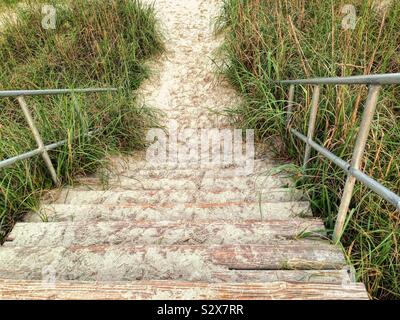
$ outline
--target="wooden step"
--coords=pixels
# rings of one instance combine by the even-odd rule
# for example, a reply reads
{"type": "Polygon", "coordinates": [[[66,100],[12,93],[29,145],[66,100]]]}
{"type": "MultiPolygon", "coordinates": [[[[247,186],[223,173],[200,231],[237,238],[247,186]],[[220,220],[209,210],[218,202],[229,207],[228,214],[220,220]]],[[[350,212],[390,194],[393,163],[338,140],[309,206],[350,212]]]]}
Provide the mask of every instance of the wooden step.
{"type": "Polygon", "coordinates": [[[258,190],[268,190],[276,188],[283,188],[294,184],[289,178],[274,176],[256,178],[258,177],[210,177],[194,176],[187,178],[164,178],[122,177],[118,177],[104,180],[99,178],[91,177],[79,178],[73,186],[73,190],[105,190],[112,189],[113,191],[136,190],[155,190],[159,189],[170,190],[207,190],[211,189],[218,190],[254,190],[255,193],[258,190]]]}
{"type": "MultiPolygon", "coordinates": [[[[230,171],[236,173],[243,173],[242,169],[246,164],[245,162],[235,163],[223,165],[224,164],[202,164],[198,162],[154,162],[144,160],[138,161],[133,157],[128,156],[126,157],[113,157],[108,162],[109,171],[113,174],[132,173],[142,170],[155,171],[159,170],[170,171],[190,170],[198,172],[204,171],[217,172],[224,174],[230,171]]],[[[259,158],[254,161],[254,172],[264,172],[277,167],[283,164],[276,161],[269,159],[260,160],[259,158]]]]}
{"type": "Polygon", "coordinates": [[[352,272],[347,268],[345,267],[340,270],[232,270],[220,272],[213,272],[212,277],[213,281],[217,283],[221,282],[224,283],[237,282],[246,283],[250,282],[255,283],[261,283],[281,281],[317,283],[324,283],[347,284],[355,282],[355,278],[352,272]]]}
{"type": "Polygon", "coordinates": [[[159,204],[132,204],[118,205],[110,204],[106,205],[102,204],[81,205],[61,204],[54,204],[42,205],[37,212],[28,213],[24,220],[28,222],[51,221],[117,221],[121,220],[142,221],[160,221],[171,220],[175,221],[179,220],[194,221],[200,220],[221,221],[231,222],[235,221],[252,220],[262,221],[269,220],[283,220],[295,217],[311,217],[312,215],[309,203],[304,201],[286,202],[245,202],[207,203],[195,203],[179,204],[173,203],[161,205],[159,204]]]}
{"type": "MultiPolygon", "coordinates": [[[[155,178],[159,179],[161,178],[168,179],[187,179],[204,177],[205,178],[230,178],[234,177],[251,178],[260,178],[271,176],[276,176],[277,172],[272,168],[268,168],[261,170],[255,170],[251,173],[242,171],[228,167],[230,168],[208,169],[183,169],[185,168],[177,169],[135,169],[123,171],[115,173],[106,172],[102,173],[100,172],[93,177],[122,177],[134,179],[150,179],[155,178]]],[[[283,173],[279,175],[286,175],[283,173]]]]}
{"type": "Polygon", "coordinates": [[[268,244],[274,240],[296,239],[305,235],[317,237],[324,233],[324,226],[322,220],[312,219],[292,219],[290,220],[273,220],[262,222],[247,221],[239,223],[217,222],[206,221],[202,222],[171,221],[167,222],[133,222],[128,220],[115,222],[98,222],[89,224],[82,222],[18,223],[6,240],[4,246],[43,246],[41,247],[80,245],[84,246],[95,245],[114,245],[119,244],[142,245],[158,244],[163,245],[186,244],[268,244]]]}
{"type": "Polygon", "coordinates": [[[64,280],[116,281],[123,280],[174,280],[197,281],[212,281],[212,272],[222,272],[230,270],[322,270],[341,269],[346,266],[346,262],[340,249],[333,245],[319,241],[297,241],[282,241],[269,245],[184,245],[162,246],[158,245],[146,246],[111,246],[107,245],[56,247],[1,247],[0,252],[0,271],[1,277],[11,279],[41,279],[43,270],[50,266],[55,270],[57,279],[64,280]]]}
{"type": "Polygon", "coordinates": [[[264,192],[254,192],[254,190],[214,190],[212,189],[200,191],[196,190],[153,190],[131,191],[85,191],[70,189],[63,189],[55,202],[59,204],[73,204],[77,205],[90,204],[105,204],[109,205],[138,204],[156,204],[161,206],[166,204],[177,203],[214,203],[262,201],[275,202],[292,201],[301,200],[304,195],[300,192],[289,189],[280,189],[267,190],[264,192]]]}
{"type": "Polygon", "coordinates": [[[67,281],[44,285],[42,281],[12,280],[0,280],[0,299],[18,299],[53,300],[57,299],[78,300],[170,300],[278,300],[367,300],[368,296],[363,284],[349,284],[345,285],[337,284],[311,283],[282,282],[260,283],[202,283],[166,281],[100,282],[83,282],[67,281]]]}

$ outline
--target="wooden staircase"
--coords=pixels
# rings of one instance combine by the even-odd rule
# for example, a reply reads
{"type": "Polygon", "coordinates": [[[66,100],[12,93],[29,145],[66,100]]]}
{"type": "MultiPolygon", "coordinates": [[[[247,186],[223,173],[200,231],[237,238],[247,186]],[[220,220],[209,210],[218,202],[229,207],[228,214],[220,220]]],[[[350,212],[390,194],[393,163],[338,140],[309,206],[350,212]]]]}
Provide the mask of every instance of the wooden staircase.
{"type": "MultiPolygon", "coordinates": [[[[110,170],[110,178],[104,187],[101,176],[81,179],[81,184],[61,191],[42,203],[38,211],[27,216],[25,222],[17,224],[0,251],[0,299],[266,299],[368,299],[364,285],[355,282],[341,249],[327,241],[322,221],[312,217],[309,204],[300,193],[291,189],[292,181],[283,175],[269,176],[266,172],[281,165],[258,153],[254,174],[238,176],[234,167],[200,167],[186,164],[152,164],[141,158],[113,158],[110,170]]],[[[216,37],[211,26],[218,13],[222,0],[142,0],[154,5],[166,33],[166,53],[154,63],[154,74],[139,90],[144,102],[165,112],[165,124],[174,119],[181,128],[228,128],[229,122],[218,115],[241,101],[232,87],[215,75],[211,55],[221,44],[221,37],[216,37]]]]}
{"type": "Polygon", "coordinates": [[[260,172],[273,165],[267,161],[257,161],[257,174],[237,177],[232,175],[233,168],[197,169],[170,168],[166,165],[154,166],[139,162],[130,163],[122,159],[115,159],[112,178],[106,186],[94,177],[81,179],[81,185],[63,189],[42,205],[38,212],[28,216],[25,222],[17,224],[0,251],[0,298],[38,299],[368,299],[364,286],[355,282],[340,249],[326,240],[322,220],[312,218],[308,203],[300,199],[301,195],[288,189],[288,179],[280,175],[266,178],[267,186],[261,184],[260,172]]]}

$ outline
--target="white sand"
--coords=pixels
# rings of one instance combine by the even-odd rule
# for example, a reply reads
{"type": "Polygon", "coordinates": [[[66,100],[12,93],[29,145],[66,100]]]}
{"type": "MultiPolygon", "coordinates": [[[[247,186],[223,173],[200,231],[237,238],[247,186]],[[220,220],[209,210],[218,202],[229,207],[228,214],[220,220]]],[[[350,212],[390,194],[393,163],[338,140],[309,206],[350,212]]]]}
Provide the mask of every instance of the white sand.
{"type": "MultiPolygon", "coordinates": [[[[212,114],[211,110],[222,110],[238,102],[238,97],[233,89],[226,84],[222,79],[217,78],[212,61],[213,53],[220,45],[223,39],[215,37],[213,33],[213,22],[219,11],[220,0],[155,0],[155,8],[166,38],[166,44],[167,52],[160,58],[152,64],[153,74],[149,80],[144,83],[140,90],[141,97],[146,104],[163,110],[166,114],[167,121],[173,119],[177,121],[180,128],[215,128],[223,126],[223,120],[212,114]]],[[[144,0],[144,1],[152,4],[153,0],[144,0]]]]}

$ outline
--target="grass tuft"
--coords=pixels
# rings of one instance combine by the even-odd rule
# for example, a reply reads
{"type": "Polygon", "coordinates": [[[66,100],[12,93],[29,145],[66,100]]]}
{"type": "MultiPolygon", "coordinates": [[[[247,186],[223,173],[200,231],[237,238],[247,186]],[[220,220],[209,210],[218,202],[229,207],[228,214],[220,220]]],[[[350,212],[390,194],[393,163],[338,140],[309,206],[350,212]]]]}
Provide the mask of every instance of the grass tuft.
{"type": "MultiPolygon", "coordinates": [[[[117,93],[83,94],[41,97],[27,97],[26,99],[45,144],[68,139],[67,145],[50,152],[51,159],[63,183],[71,183],[74,176],[95,172],[103,163],[106,154],[118,151],[128,151],[143,147],[146,129],[157,126],[158,111],[137,104],[135,91],[148,74],[143,62],[163,50],[162,38],[158,30],[153,8],[131,0],[74,0],[65,5],[60,1],[42,1],[56,7],[56,30],[43,29],[41,23],[43,16],[40,5],[41,1],[35,1],[16,7],[17,22],[11,19],[0,26],[0,90],[21,89],[108,87],[116,87],[120,89],[117,93]],[[90,131],[94,132],[92,136],[83,135],[90,131]]],[[[52,182],[41,157],[37,156],[0,170],[0,243],[17,220],[32,208],[37,207],[39,197],[42,191],[52,187],[52,182]]],[[[37,148],[22,113],[15,99],[1,98],[0,105],[2,115],[0,121],[0,159],[6,159],[37,148]]]]}

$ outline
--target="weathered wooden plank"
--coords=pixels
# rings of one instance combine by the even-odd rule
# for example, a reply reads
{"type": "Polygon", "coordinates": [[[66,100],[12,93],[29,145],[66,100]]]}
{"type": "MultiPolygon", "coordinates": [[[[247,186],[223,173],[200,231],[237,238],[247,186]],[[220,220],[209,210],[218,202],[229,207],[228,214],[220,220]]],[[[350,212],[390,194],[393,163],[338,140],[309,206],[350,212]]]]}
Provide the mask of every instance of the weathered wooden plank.
{"type": "Polygon", "coordinates": [[[265,220],[287,219],[298,216],[311,216],[310,203],[300,201],[290,202],[248,202],[240,201],[238,202],[212,203],[196,203],[178,204],[174,203],[164,204],[134,204],[116,205],[112,204],[104,205],[82,205],[54,204],[42,205],[38,212],[28,214],[25,220],[29,222],[50,221],[116,221],[121,220],[142,221],[185,220],[189,221],[206,220],[222,221],[265,220]]]}
{"type": "Polygon", "coordinates": [[[350,283],[354,283],[352,276],[347,268],[343,268],[342,270],[230,270],[222,272],[214,272],[212,276],[213,281],[217,283],[221,282],[226,283],[238,282],[241,283],[262,283],[282,281],[316,283],[330,283],[335,284],[350,283]]]}
{"type": "Polygon", "coordinates": [[[301,200],[303,196],[301,192],[285,188],[276,188],[259,193],[252,190],[219,190],[210,189],[201,191],[197,190],[180,190],[176,191],[170,190],[153,190],[131,191],[85,191],[70,189],[64,189],[55,203],[73,204],[77,205],[88,204],[111,204],[115,205],[128,204],[155,204],[162,205],[174,203],[214,203],[259,201],[259,200],[271,202],[292,201],[301,200]]]}
{"type": "Polygon", "coordinates": [[[126,280],[145,279],[174,280],[181,279],[189,281],[209,281],[214,273],[231,269],[268,270],[297,269],[311,270],[316,269],[320,270],[341,269],[346,265],[342,252],[335,246],[320,241],[281,241],[270,245],[219,245],[191,246],[185,245],[163,246],[154,245],[150,246],[100,246],[40,247],[3,247],[0,251],[0,273],[3,278],[16,279],[41,279],[43,270],[50,266],[55,270],[57,278],[71,280],[126,280]]]}
{"type": "Polygon", "coordinates": [[[191,169],[183,168],[175,170],[173,169],[162,169],[156,168],[152,170],[148,169],[128,170],[124,170],[118,173],[109,173],[108,176],[122,176],[127,178],[136,179],[180,179],[199,178],[203,177],[208,178],[220,178],[243,177],[255,178],[265,176],[269,174],[272,167],[264,170],[255,170],[254,172],[248,173],[231,168],[198,169],[191,169]]]}
{"type": "Polygon", "coordinates": [[[196,299],[203,300],[275,300],[279,299],[288,300],[367,300],[368,296],[363,284],[352,284],[342,285],[334,284],[279,282],[265,283],[205,283],[158,281],[141,281],[112,283],[112,282],[97,283],[89,282],[77,282],[71,281],[67,282],[45,283],[37,281],[0,280],[0,299],[17,299],[24,300],[28,299],[49,300],[145,300],[165,300],[169,299],[190,300],[196,299]]]}
{"type": "Polygon", "coordinates": [[[159,189],[170,190],[207,190],[211,188],[215,190],[247,190],[251,189],[255,192],[259,190],[268,190],[274,188],[281,188],[294,184],[289,178],[277,176],[255,177],[244,177],[240,176],[224,177],[219,177],[199,176],[195,175],[187,178],[164,178],[138,177],[116,177],[104,181],[98,178],[90,177],[81,178],[77,180],[77,184],[72,188],[75,190],[111,190],[115,191],[134,190],[155,190],[159,189]]]}
{"type": "Polygon", "coordinates": [[[273,240],[295,239],[305,232],[318,236],[324,233],[324,226],[322,220],[294,218],[290,220],[273,220],[261,222],[253,221],[238,222],[236,223],[208,221],[200,222],[173,221],[155,222],[133,222],[128,220],[115,222],[97,222],[89,224],[85,222],[60,222],[38,223],[18,223],[6,240],[4,246],[62,246],[79,245],[84,246],[104,244],[146,245],[157,244],[163,245],[186,244],[267,244],[273,240]]]}
{"type": "MultiPolygon", "coordinates": [[[[146,172],[154,177],[154,173],[160,172],[160,177],[164,173],[172,174],[172,176],[176,177],[176,175],[183,174],[187,177],[195,175],[207,173],[217,176],[235,176],[239,173],[243,174],[243,170],[236,170],[244,167],[245,163],[240,163],[237,165],[232,164],[232,165],[223,166],[216,164],[211,164],[187,163],[168,162],[154,163],[147,161],[138,161],[130,156],[122,159],[118,159],[114,158],[110,159],[109,170],[112,175],[135,176],[147,176],[146,172]]],[[[282,164],[270,159],[254,160],[254,174],[259,174],[272,169],[282,164]]]]}

